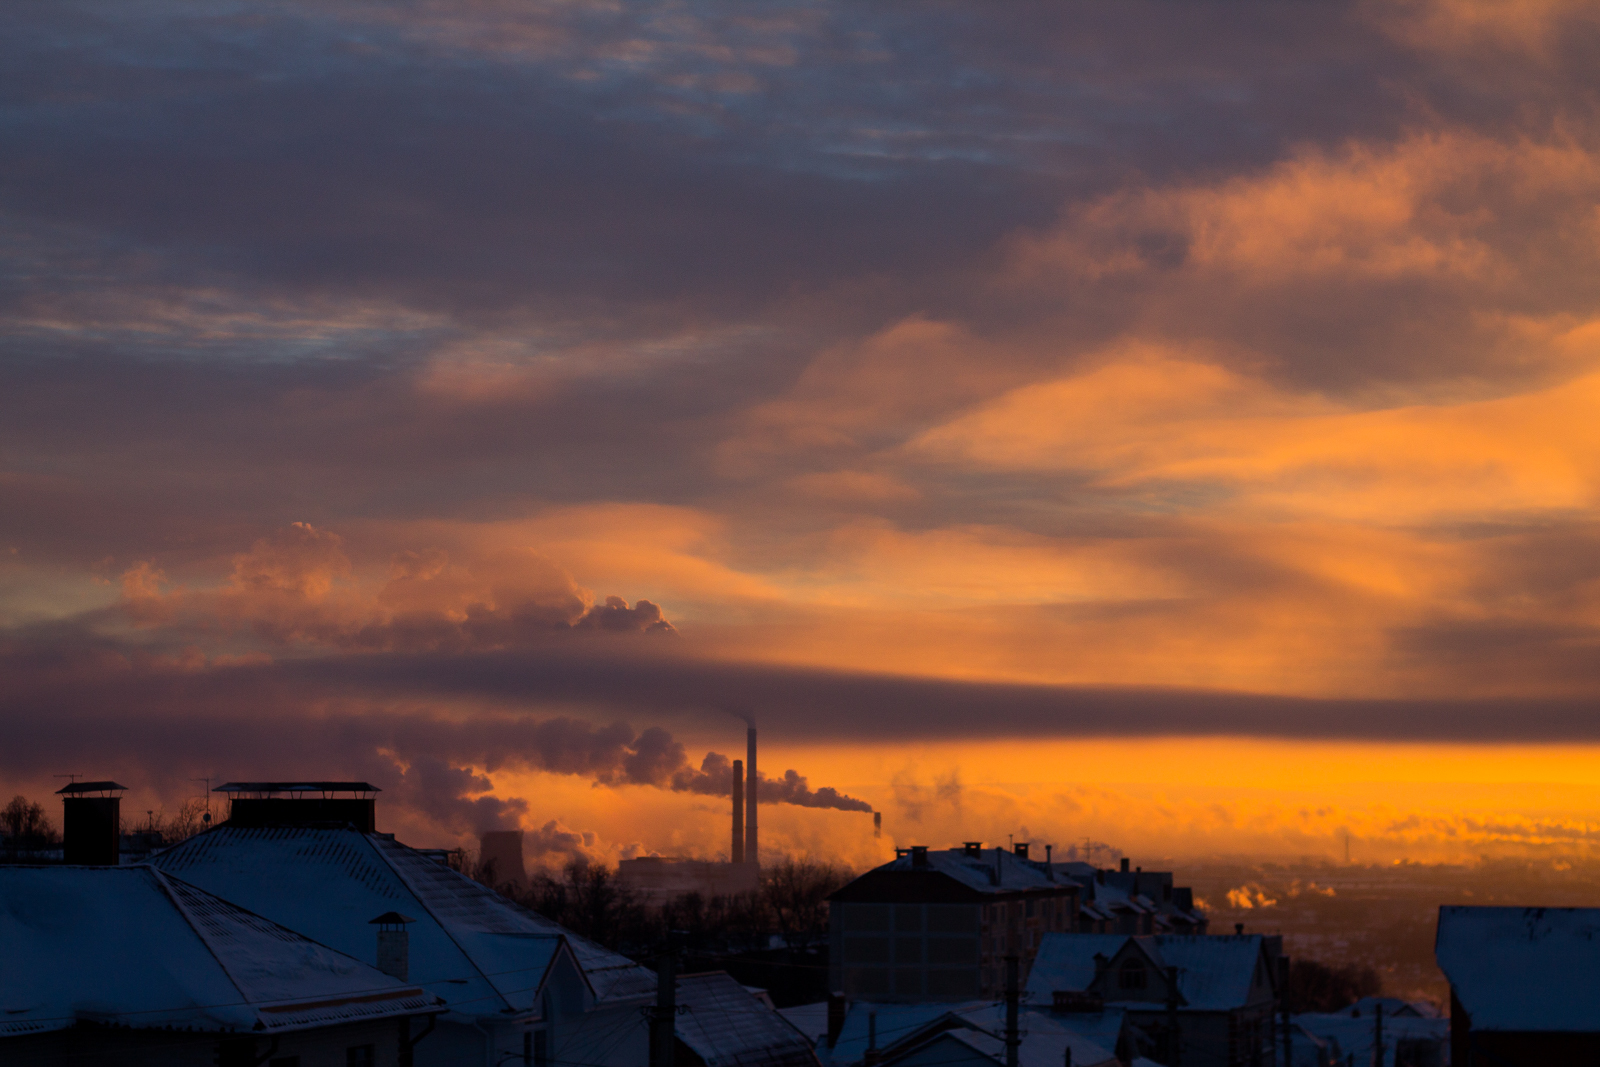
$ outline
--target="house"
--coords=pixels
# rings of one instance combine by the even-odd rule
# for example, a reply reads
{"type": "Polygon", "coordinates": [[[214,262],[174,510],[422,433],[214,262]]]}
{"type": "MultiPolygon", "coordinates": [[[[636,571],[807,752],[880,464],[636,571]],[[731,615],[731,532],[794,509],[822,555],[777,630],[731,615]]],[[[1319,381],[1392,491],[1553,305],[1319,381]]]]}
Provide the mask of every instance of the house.
{"type": "Polygon", "coordinates": [[[677,1064],[710,1067],[819,1067],[811,1042],[790,1021],[724,971],[679,976],[676,982],[676,1002],[681,1010],[675,1022],[677,1064]]]}
{"type": "Polygon", "coordinates": [[[1152,935],[1053,933],[1044,938],[1026,988],[1029,1005],[1101,1004],[1125,1010],[1130,1024],[1151,1038],[1150,1057],[1171,1064],[1175,1051],[1183,1064],[1203,1063],[1231,1067],[1257,1067],[1275,1063],[1273,1015],[1281,940],[1257,935],[1152,935]]]}
{"type": "Polygon", "coordinates": [[[1396,1001],[1401,1007],[1400,1012],[1392,1017],[1386,1008],[1380,1016],[1371,1002],[1380,998],[1364,998],[1368,1004],[1330,1013],[1305,1013],[1291,1017],[1295,1026],[1323,1042],[1340,1056],[1351,1057],[1363,1067],[1444,1067],[1450,1026],[1447,1020],[1424,1015],[1404,1001],[1396,1001]],[[1374,1056],[1374,1048],[1381,1048],[1381,1056],[1374,1056]]]}
{"type": "Polygon", "coordinates": [[[1100,869],[1083,862],[1062,862],[1054,865],[1058,876],[1072,879],[1082,887],[1079,922],[1076,929],[1081,933],[1114,933],[1144,935],[1161,933],[1206,934],[1208,923],[1206,913],[1196,907],[1192,888],[1175,886],[1173,872],[1130,869],[1130,859],[1122,858],[1119,869],[1100,869]]]}
{"type": "MultiPolygon", "coordinates": [[[[267,805],[235,806],[230,820],[151,857],[151,865],[357,958],[374,958],[369,918],[392,911],[415,920],[409,924],[409,979],[448,1003],[435,1034],[417,1053],[417,1064],[497,1063],[507,1056],[531,1063],[637,1064],[647,1059],[648,1026],[640,1010],[654,1001],[655,974],[500,896],[433,858],[372,830],[371,787],[361,783],[313,783],[321,793],[299,808],[290,789],[267,805]],[[340,784],[369,790],[352,811],[336,807],[329,797],[340,784]]],[[[286,783],[229,783],[259,794],[286,783]]]]}
{"type": "Polygon", "coordinates": [[[1450,1039],[1452,1067],[1523,1067],[1530,1064],[1600,1063],[1600,908],[1567,908],[1444,906],[1440,908],[1435,945],[1436,960],[1451,984],[1450,1039]]]}
{"type": "MultiPolygon", "coordinates": [[[[448,1009],[437,995],[150,867],[0,867],[0,943],[5,949],[0,972],[0,1061],[11,1067],[69,1063],[242,1067],[270,1062],[275,1067],[359,1064],[388,1067],[411,1062],[412,1051],[426,1048],[434,1017],[448,1009]]],[[[371,940],[372,928],[365,918],[354,920],[357,934],[371,940]]]]}
{"type": "Polygon", "coordinates": [[[882,1002],[961,1001],[1001,995],[1007,981],[1005,958],[1016,955],[1023,981],[1043,935],[1075,928],[1079,885],[1057,877],[1050,864],[1030,862],[1027,843],[1016,844],[1011,851],[983,848],[979,842],[968,842],[960,849],[932,850],[920,846],[897,851],[897,858],[857,878],[830,896],[830,982],[850,998],[882,1002]]]}
{"type": "MultiPolygon", "coordinates": [[[[819,1045],[818,1056],[832,1067],[849,1067],[863,1063],[932,1065],[937,1063],[970,1064],[986,1067],[1005,1062],[1005,1005],[982,1001],[963,1004],[882,1004],[858,1003],[850,1006],[833,1046],[819,1045]]],[[[1118,1067],[1120,1063],[1116,1047],[1126,1030],[1120,1012],[1109,1013],[1111,1019],[1096,1018],[1100,1033],[1090,1035],[1045,1012],[1023,1011],[1018,1021],[1020,1063],[1060,1067],[1070,1047],[1074,1066],[1118,1067]]]]}

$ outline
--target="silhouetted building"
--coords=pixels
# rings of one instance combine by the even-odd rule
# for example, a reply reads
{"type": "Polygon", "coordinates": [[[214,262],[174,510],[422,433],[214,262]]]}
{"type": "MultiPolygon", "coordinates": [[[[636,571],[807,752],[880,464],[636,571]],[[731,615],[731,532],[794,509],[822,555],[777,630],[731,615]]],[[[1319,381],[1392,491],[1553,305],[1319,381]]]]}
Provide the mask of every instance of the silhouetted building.
{"type": "Polygon", "coordinates": [[[960,1001],[1000,995],[1005,985],[1005,957],[1016,954],[1024,981],[1041,936],[1075,928],[1079,887],[1075,882],[1056,878],[1045,863],[1029,862],[1027,844],[1018,844],[1012,852],[971,842],[958,849],[930,850],[922,846],[900,850],[896,860],[869,871],[834,893],[830,898],[830,986],[852,998],[885,1002],[960,1001]]]}
{"type": "Polygon", "coordinates": [[[1118,869],[1097,868],[1082,862],[1055,863],[1057,876],[1070,878],[1083,887],[1077,932],[1143,935],[1166,933],[1193,935],[1207,933],[1208,919],[1205,912],[1196,907],[1192,888],[1175,886],[1173,872],[1130,869],[1130,860],[1123,858],[1118,869]]]}
{"type": "Polygon", "coordinates": [[[1600,1062],[1600,908],[1440,907],[1435,948],[1436,959],[1451,985],[1450,1038],[1452,1067],[1527,1067],[1600,1062]]]}
{"type": "Polygon", "coordinates": [[[1035,1005],[1083,1006],[1091,1002],[1125,1010],[1130,1023],[1151,1038],[1152,1046],[1143,1054],[1160,1063],[1173,1064],[1175,1051],[1182,1064],[1222,1067],[1259,1067],[1276,1064],[1274,1013],[1281,938],[1252,935],[1130,935],[1061,933],[1045,936],[1027,984],[1028,1003],[1035,1005]]]}
{"type": "Polygon", "coordinates": [[[660,904],[691,893],[697,893],[704,897],[723,896],[754,892],[759,888],[759,872],[753,863],[728,863],[672,857],[641,857],[619,861],[617,869],[618,881],[635,889],[649,904],[660,904]]]}

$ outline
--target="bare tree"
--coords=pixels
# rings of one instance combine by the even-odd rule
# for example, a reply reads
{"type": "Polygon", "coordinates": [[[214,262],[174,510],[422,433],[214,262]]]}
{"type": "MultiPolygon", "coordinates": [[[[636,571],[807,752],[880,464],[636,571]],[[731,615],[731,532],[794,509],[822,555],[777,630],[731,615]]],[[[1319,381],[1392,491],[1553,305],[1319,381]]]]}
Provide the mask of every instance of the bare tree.
{"type": "Polygon", "coordinates": [[[855,873],[844,866],[815,861],[786,858],[765,871],[760,896],[786,945],[790,950],[803,950],[828,939],[828,896],[849,882],[855,873]]]}
{"type": "Polygon", "coordinates": [[[0,813],[0,827],[4,832],[12,849],[35,849],[49,847],[60,841],[41,804],[29,801],[25,796],[16,795],[0,813]]]}

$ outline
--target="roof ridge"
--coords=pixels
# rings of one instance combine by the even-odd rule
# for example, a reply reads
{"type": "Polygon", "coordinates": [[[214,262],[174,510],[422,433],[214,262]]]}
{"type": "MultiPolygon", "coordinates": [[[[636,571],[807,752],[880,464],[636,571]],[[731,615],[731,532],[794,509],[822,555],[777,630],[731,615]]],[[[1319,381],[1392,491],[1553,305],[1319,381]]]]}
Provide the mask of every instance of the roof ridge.
{"type": "MultiPolygon", "coordinates": [[[[139,865],[153,877],[216,962],[228,981],[239,993],[241,1003],[255,1010],[256,1004],[229,968],[208,934],[170,883],[170,879],[198,892],[204,892],[186,882],[169,875],[152,866],[139,865]]],[[[257,1012],[257,1023],[262,1023],[257,1012]]]]}
{"type": "MultiPolygon", "coordinates": [[[[505,994],[440,917],[426,902],[406,874],[375,842],[371,835],[357,831],[365,844],[396,876],[417,903],[457,949],[471,967],[503,1003],[507,1009],[516,1010],[505,994]]],[[[400,848],[410,848],[392,840],[386,840],[386,844],[393,844],[400,848]]],[[[541,976],[539,985],[542,986],[549,969],[547,964],[546,972],[541,976]]]]}

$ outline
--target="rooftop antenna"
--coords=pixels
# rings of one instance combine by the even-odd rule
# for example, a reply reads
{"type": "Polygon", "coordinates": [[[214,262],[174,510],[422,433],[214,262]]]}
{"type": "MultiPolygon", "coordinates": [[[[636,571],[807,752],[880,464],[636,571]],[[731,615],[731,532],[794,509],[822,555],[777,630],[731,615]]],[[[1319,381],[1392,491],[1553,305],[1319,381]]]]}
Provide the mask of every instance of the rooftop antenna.
{"type": "Polygon", "coordinates": [[[208,825],[212,822],[210,807],[211,788],[210,783],[213,780],[209,777],[188,779],[191,783],[198,782],[203,782],[206,787],[204,796],[205,808],[202,818],[203,824],[208,825]]]}
{"type": "Polygon", "coordinates": [[[67,774],[65,773],[52,775],[55,778],[60,778],[64,777],[68,778],[70,783],[75,783],[78,777],[82,777],[84,776],[81,772],[76,774],[67,774]]]}

